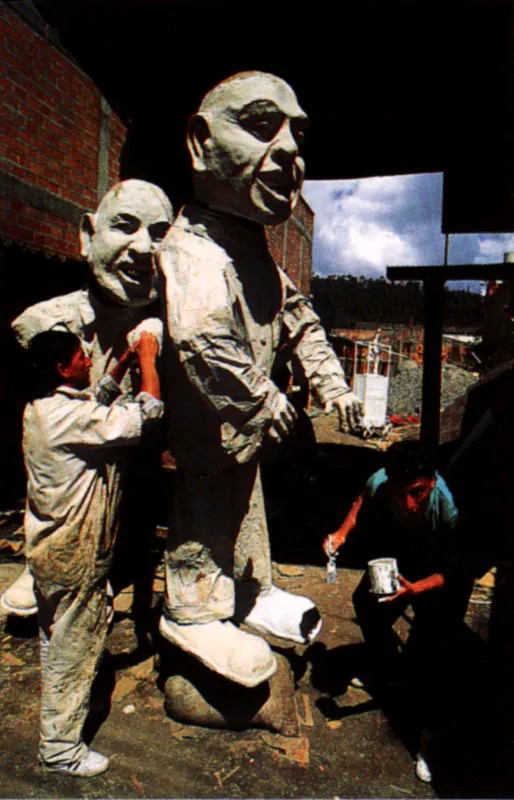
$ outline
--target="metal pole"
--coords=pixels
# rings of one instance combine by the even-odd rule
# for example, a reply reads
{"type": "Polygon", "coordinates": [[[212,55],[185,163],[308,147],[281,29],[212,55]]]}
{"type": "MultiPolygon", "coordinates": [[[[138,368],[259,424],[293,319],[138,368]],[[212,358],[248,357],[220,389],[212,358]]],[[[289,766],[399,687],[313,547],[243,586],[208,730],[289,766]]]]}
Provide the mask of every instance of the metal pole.
{"type": "Polygon", "coordinates": [[[445,237],[444,259],[444,266],[448,266],[449,243],[449,234],[446,234],[445,237]]]}

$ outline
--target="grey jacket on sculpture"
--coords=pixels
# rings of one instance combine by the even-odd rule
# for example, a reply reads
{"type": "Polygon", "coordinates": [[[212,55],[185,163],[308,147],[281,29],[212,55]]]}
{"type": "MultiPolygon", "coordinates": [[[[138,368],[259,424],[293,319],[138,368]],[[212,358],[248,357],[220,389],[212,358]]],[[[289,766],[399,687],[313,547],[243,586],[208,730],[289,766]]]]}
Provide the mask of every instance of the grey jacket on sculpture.
{"type": "Polygon", "coordinates": [[[273,261],[269,253],[263,227],[247,221],[196,206],[185,206],[170,230],[158,255],[158,261],[165,285],[169,353],[166,363],[170,373],[171,402],[170,407],[173,450],[181,467],[207,470],[249,461],[257,452],[271,419],[271,405],[278,391],[270,376],[277,352],[285,345],[295,352],[312,387],[324,405],[349,391],[342,368],[309,301],[299,292],[288,277],[273,261]]]}

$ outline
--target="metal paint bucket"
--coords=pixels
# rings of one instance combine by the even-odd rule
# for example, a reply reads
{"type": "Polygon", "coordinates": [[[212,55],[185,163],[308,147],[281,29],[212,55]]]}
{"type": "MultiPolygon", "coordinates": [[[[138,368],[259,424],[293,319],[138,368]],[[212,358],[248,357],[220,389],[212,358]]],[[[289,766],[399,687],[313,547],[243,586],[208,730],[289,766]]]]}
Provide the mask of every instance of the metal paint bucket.
{"type": "Polygon", "coordinates": [[[394,594],[399,588],[397,559],[386,557],[372,560],[368,562],[368,571],[371,584],[371,592],[378,595],[385,596],[394,594]]]}

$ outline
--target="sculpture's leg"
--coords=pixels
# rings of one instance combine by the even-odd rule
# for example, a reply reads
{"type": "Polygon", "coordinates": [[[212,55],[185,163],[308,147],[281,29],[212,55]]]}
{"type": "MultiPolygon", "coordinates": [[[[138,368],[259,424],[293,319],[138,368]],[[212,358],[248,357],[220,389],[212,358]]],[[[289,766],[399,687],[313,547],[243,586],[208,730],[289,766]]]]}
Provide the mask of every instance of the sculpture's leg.
{"type": "Polygon", "coordinates": [[[161,634],[171,642],[194,655],[211,669],[237,682],[250,687],[268,679],[276,670],[276,661],[268,645],[263,639],[241,631],[229,621],[234,612],[234,589],[233,572],[235,543],[242,519],[246,516],[253,486],[252,466],[244,465],[201,474],[182,470],[177,471],[176,503],[170,534],[166,571],[166,601],[160,627],[161,634]]]}
{"type": "Polygon", "coordinates": [[[298,644],[307,644],[315,640],[323,625],[318,609],[309,598],[288,593],[272,585],[270,547],[260,473],[260,469],[256,463],[245,465],[246,472],[239,475],[240,487],[250,494],[246,513],[241,520],[239,531],[235,544],[234,563],[237,602],[236,617],[255,629],[298,644]]]}
{"type": "Polygon", "coordinates": [[[272,587],[271,556],[260,470],[259,466],[255,460],[251,463],[239,468],[237,478],[238,488],[243,489],[248,496],[248,502],[246,512],[241,520],[238,533],[235,541],[234,556],[234,576],[239,589],[239,584],[253,584],[255,588],[255,598],[258,594],[268,592],[272,587]]]}

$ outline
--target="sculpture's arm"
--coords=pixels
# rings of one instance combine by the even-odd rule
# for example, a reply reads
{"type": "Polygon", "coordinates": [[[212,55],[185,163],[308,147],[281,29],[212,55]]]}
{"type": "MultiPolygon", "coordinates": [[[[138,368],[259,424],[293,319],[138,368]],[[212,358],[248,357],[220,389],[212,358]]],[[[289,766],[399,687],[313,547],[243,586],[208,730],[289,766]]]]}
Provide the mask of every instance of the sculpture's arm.
{"type": "Polygon", "coordinates": [[[301,363],[311,388],[315,391],[326,412],[330,412],[334,406],[338,412],[341,430],[355,431],[359,429],[362,418],[362,403],[347,384],[341,363],[327,339],[319,318],[309,301],[299,292],[287,276],[282,273],[285,297],[284,308],[284,323],[287,330],[289,339],[301,363]]]}
{"type": "Polygon", "coordinates": [[[319,318],[308,299],[300,293],[286,275],[282,274],[285,294],[284,321],[288,334],[288,338],[300,361],[311,386],[316,392],[321,402],[325,405],[329,403],[339,396],[351,391],[346,381],[343,369],[337,356],[327,340],[326,335],[319,318]]]}

